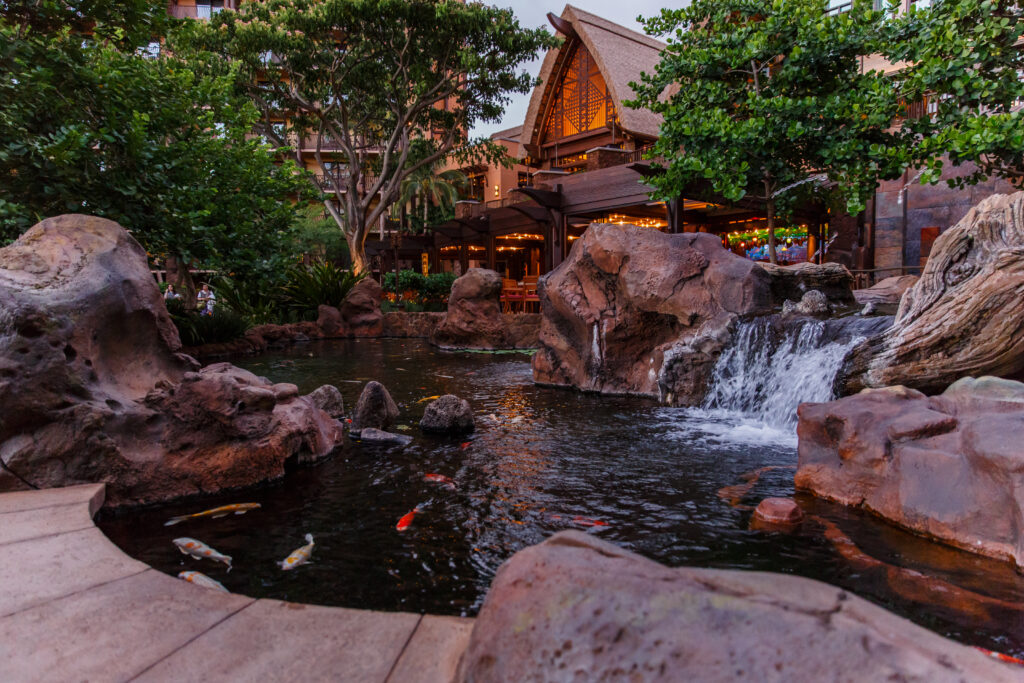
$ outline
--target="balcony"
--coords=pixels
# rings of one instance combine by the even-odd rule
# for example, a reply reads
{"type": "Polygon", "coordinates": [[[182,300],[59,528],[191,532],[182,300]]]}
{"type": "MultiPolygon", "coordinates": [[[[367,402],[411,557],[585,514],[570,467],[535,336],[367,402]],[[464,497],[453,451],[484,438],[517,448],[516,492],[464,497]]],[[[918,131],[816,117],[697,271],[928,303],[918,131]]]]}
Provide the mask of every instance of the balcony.
{"type": "Polygon", "coordinates": [[[215,14],[225,9],[237,9],[237,0],[227,0],[217,5],[209,4],[211,3],[188,6],[182,6],[175,3],[168,5],[168,14],[174,18],[183,19],[195,19],[208,20],[215,14]]]}

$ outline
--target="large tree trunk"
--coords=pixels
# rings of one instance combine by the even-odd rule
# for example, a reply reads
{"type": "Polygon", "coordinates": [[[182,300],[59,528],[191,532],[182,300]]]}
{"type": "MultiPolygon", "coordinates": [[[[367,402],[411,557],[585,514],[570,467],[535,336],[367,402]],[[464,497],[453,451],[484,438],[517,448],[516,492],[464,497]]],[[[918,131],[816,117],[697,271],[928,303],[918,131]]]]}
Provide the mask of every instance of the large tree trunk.
{"type": "Polygon", "coordinates": [[[179,256],[169,253],[165,259],[166,279],[169,284],[173,284],[177,293],[181,295],[183,301],[187,305],[195,303],[197,292],[187,264],[182,261],[179,256]]]}
{"type": "Polygon", "coordinates": [[[777,264],[776,237],[774,232],[775,226],[775,199],[769,198],[766,202],[769,254],[770,264],[777,264]]]}
{"type": "Polygon", "coordinates": [[[352,269],[355,274],[367,273],[369,269],[365,253],[365,237],[368,231],[365,223],[366,215],[348,206],[346,214],[342,215],[330,199],[323,201],[329,213],[345,236],[352,262],[352,269]]]}

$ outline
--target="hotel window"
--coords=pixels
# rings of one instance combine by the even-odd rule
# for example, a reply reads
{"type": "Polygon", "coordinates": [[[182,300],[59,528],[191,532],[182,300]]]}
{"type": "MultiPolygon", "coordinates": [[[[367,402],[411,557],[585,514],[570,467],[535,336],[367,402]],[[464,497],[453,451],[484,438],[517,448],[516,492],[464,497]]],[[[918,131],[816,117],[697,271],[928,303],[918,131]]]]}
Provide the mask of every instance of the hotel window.
{"type": "Polygon", "coordinates": [[[550,107],[544,129],[543,140],[549,142],[605,127],[607,121],[614,117],[614,108],[605,83],[597,64],[583,45],[578,45],[564,69],[562,78],[550,107]]]}
{"type": "Polygon", "coordinates": [[[196,2],[197,13],[197,17],[201,19],[209,19],[214,13],[218,13],[224,9],[224,0],[200,0],[196,2]]]}
{"type": "Polygon", "coordinates": [[[517,187],[531,187],[531,181],[529,173],[525,172],[518,172],[517,187]]]}

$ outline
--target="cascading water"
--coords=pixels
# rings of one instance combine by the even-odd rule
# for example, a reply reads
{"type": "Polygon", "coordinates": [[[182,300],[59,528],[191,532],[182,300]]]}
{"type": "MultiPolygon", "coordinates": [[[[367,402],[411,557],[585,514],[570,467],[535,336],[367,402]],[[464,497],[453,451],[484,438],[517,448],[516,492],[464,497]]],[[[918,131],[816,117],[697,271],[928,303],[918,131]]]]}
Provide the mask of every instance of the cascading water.
{"type": "Polygon", "coordinates": [[[802,319],[787,321],[774,315],[740,323],[732,343],[720,356],[715,367],[712,383],[702,409],[719,413],[731,413],[791,432],[797,423],[797,408],[800,403],[828,401],[833,398],[833,382],[847,352],[864,337],[847,334],[837,337],[824,321],[802,319]]]}

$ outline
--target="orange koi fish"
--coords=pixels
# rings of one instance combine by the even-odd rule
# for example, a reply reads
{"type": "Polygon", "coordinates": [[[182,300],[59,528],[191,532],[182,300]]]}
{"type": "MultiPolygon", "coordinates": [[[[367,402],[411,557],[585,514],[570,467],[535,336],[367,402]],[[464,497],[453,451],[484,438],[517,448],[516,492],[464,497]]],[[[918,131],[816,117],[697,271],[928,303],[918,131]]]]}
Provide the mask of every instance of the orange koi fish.
{"type": "Polygon", "coordinates": [[[456,484],[452,479],[444,475],[438,474],[425,474],[424,477],[425,481],[436,483],[452,490],[456,490],[456,484]]]}
{"type": "Polygon", "coordinates": [[[434,396],[429,396],[422,398],[421,399],[417,401],[417,403],[421,403],[437,399],[441,397],[440,395],[432,395],[434,396]]]}
{"type": "Polygon", "coordinates": [[[304,536],[307,544],[293,551],[286,559],[279,563],[281,570],[290,570],[308,562],[310,558],[315,543],[312,535],[308,533],[304,536]]]}
{"type": "Polygon", "coordinates": [[[460,448],[464,450],[468,448],[472,443],[473,442],[468,441],[460,444],[460,448]]]}
{"type": "Polygon", "coordinates": [[[250,510],[257,509],[262,506],[258,503],[236,503],[222,506],[192,514],[175,517],[165,522],[164,526],[169,526],[177,524],[184,521],[206,517],[219,518],[224,517],[232,513],[239,515],[243,514],[250,510]]]}
{"type": "MultiPolygon", "coordinates": [[[[599,520],[579,516],[575,516],[570,519],[567,516],[566,519],[575,524],[586,527],[604,527],[609,526],[609,523],[599,520]]],[[[553,514],[549,517],[554,520],[562,520],[561,516],[557,514],[553,514]]]]}
{"type": "Polygon", "coordinates": [[[407,530],[411,524],[416,514],[422,510],[422,506],[418,506],[409,512],[400,519],[396,525],[396,531],[403,532],[407,530]]]}
{"type": "Polygon", "coordinates": [[[1002,662],[1015,665],[1024,666],[1024,659],[1017,658],[1012,656],[975,646],[975,648],[990,657],[1002,662]]]}
{"type": "Polygon", "coordinates": [[[197,571],[183,571],[178,574],[178,578],[203,587],[216,590],[227,593],[228,591],[221,583],[197,571]]]}
{"type": "Polygon", "coordinates": [[[229,572],[231,568],[232,557],[222,554],[196,539],[185,537],[173,539],[173,543],[178,547],[181,552],[197,559],[201,559],[206,558],[226,564],[229,572]]]}

